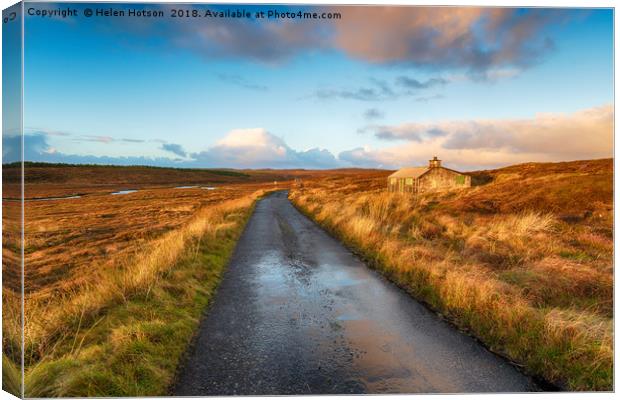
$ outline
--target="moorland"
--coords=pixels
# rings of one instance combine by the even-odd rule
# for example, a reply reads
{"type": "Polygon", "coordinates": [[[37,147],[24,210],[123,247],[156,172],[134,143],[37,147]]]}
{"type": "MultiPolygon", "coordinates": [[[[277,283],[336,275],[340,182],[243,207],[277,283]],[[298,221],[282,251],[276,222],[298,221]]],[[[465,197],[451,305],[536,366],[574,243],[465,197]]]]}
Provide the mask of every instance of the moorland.
{"type": "MultiPolygon", "coordinates": [[[[238,238],[258,199],[271,191],[289,189],[289,198],[297,207],[363,257],[366,262],[460,328],[531,373],[568,390],[610,390],[612,386],[613,344],[613,159],[557,163],[529,163],[493,170],[472,172],[472,188],[414,196],[386,192],[386,178],[392,171],[353,169],[321,171],[295,170],[247,170],[53,165],[26,162],[24,196],[25,227],[24,232],[24,344],[27,396],[120,396],[165,394],[174,380],[176,368],[197,327],[203,310],[210,302],[238,238]]],[[[4,387],[19,392],[20,316],[19,220],[20,170],[14,164],[3,167],[3,315],[4,387]]]]}
{"type": "Polygon", "coordinates": [[[613,159],[552,163],[529,163],[493,170],[472,172],[472,188],[438,193],[426,193],[415,196],[386,192],[384,178],[365,175],[311,179],[290,191],[290,198],[297,207],[360,254],[366,261],[463,330],[477,337],[492,350],[512,360],[533,375],[539,376],[561,388],[575,390],[612,390],[613,377],[613,159]]]}
{"type": "MultiPolygon", "coordinates": [[[[149,395],[165,393],[173,378],[177,364],[195,329],[202,311],[211,298],[222,272],[256,200],[270,191],[288,188],[295,177],[329,175],[334,171],[190,169],[25,163],[24,180],[24,346],[27,396],[149,395]]],[[[19,293],[21,289],[20,247],[21,237],[19,226],[21,170],[17,164],[3,166],[3,263],[4,357],[5,387],[18,394],[21,339],[19,293]]]]}

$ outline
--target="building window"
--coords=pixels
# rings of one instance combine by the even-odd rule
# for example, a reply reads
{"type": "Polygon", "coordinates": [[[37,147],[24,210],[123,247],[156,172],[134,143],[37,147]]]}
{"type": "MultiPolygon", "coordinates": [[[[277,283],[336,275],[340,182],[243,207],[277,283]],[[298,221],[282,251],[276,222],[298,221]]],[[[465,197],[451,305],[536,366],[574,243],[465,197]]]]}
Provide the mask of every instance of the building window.
{"type": "Polygon", "coordinates": [[[465,176],[463,175],[459,175],[455,177],[456,184],[462,185],[465,184],[465,176]]]}
{"type": "Polygon", "coordinates": [[[411,186],[413,185],[413,178],[406,178],[406,185],[411,186]]]}

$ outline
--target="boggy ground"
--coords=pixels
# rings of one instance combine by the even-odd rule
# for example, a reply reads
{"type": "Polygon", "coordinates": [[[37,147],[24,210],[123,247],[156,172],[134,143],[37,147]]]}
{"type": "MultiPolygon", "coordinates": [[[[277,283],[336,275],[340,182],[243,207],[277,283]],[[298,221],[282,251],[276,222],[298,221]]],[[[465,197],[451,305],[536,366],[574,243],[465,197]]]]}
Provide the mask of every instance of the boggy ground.
{"type": "MultiPolygon", "coordinates": [[[[27,167],[24,209],[24,289],[26,396],[90,395],[141,393],[163,393],[174,372],[178,358],[193,332],[192,328],[218,282],[219,273],[224,266],[255,200],[267,189],[274,187],[273,181],[233,171],[207,172],[144,168],[48,166],[27,167]],[[109,353],[142,345],[151,346],[139,352],[141,357],[132,361],[110,357],[109,353]],[[59,197],[78,193],[81,197],[50,200],[39,199],[46,196],[59,197]],[[138,192],[111,196],[114,191],[139,188],[138,192]],[[190,186],[196,179],[197,174],[204,184],[175,190],[175,186],[190,186]],[[167,349],[153,347],[154,341],[167,343],[167,349]],[[177,326],[175,335],[165,333],[170,326],[177,326]],[[145,338],[141,332],[147,332],[159,338],[145,338]],[[139,371],[152,368],[151,374],[139,371]],[[146,374],[144,379],[135,377],[142,373],[146,374]]],[[[4,168],[3,197],[3,359],[6,389],[20,393],[18,365],[21,357],[20,298],[21,283],[20,262],[20,215],[19,186],[10,178],[17,168],[4,168]]]]}
{"type": "MultiPolygon", "coordinates": [[[[219,278],[254,203],[265,192],[248,187],[225,199],[197,207],[191,216],[187,216],[174,228],[143,241],[131,240],[132,250],[113,252],[107,257],[107,264],[83,264],[67,272],[52,290],[35,290],[25,296],[25,395],[31,397],[155,395],[164,393],[171,382],[179,359],[196,328],[199,317],[219,282],[219,278]]],[[[17,348],[19,336],[9,334],[4,337],[4,349],[17,348]]],[[[19,333],[18,328],[5,325],[5,332],[19,333]]],[[[8,365],[12,361],[4,357],[3,362],[8,365]]],[[[89,242],[82,242],[81,247],[87,247],[89,242]]]]}
{"type": "Polygon", "coordinates": [[[387,276],[479,338],[494,350],[504,354],[530,371],[564,388],[576,390],[611,390],[613,358],[613,160],[594,160],[563,163],[526,164],[495,170],[472,173],[474,187],[459,191],[411,196],[387,193],[385,177],[365,175],[308,179],[290,192],[290,199],[302,210],[355,249],[387,276]]]}
{"type": "MultiPolygon", "coordinates": [[[[313,171],[292,170],[285,171],[188,170],[165,168],[55,165],[26,163],[24,255],[26,396],[148,395],[163,394],[170,383],[180,356],[195,329],[200,314],[209,300],[255,200],[267,191],[288,186],[292,177],[316,175],[313,171]],[[109,193],[129,189],[140,189],[132,193],[114,196],[109,193]],[[42,198],[80,195],[80,197],[48,200],[42,198]]],[[[20,169],[6,164],[3,168],[3,340],[4,388],[20,394],[18,366],[21,356],[20,288],[20,203],[20,169]]]]}
{"type": "MultiPolygon", "coordinates": [[[[464,191],[410,198],[384,193],[386,171],[350,170],[328,171],[262,171],[256,181],[213,183],[203,171],[197,181],[187,182],[181,170],[164,179],[138,174],[117,172],[113,181],[82,186],[91,173],[78,167],[55,167],[66,179],[26,183],[26,197],[84,194],[82,198],[25,202],[27,263],[26,340],[27,396],[163,394],[170,383],[179,358],[198,324],[198,317],[209,300],[255,200],[263,191],[285,186],[272,182],[287,176],[301,177],[303,187],[291,191],[293,202],[362,253],[375,267],[494,348],[550,380],[573,389],[611,389],[612,354],[612,260],[613,242],[612,160],[552,164],[529,164],[473,174],[477,187],[464,191]],[[214,191],[172,188],[202,182],[198,185],[219,187],[214,191]],[[111,191],[140,188],[133,194],[110,196],[111,191]]],[[[18,374],[11,360],[20,360],[19,292],[19,202],[3,199],[3,343],[4,387],[19,393],[18,374]]],[[[11,179],[3,181],[3,197],[20,196],[11,179]]],[[[232,179],[247,179],[232,172],[232,179]]],[[[162,171],[146,169],[156,175],[162,171]]]]}
{"type": "Polygon", "coordinates": [[[179,189],[171,188],[145,188],[133,193],[112,196],[109,191],[87,195],[80,198],[45,201],[25,201],[25,241],[24,245],[25,263],[25,292],[31,296],[43,296],[55,291],[64,292],[92,277],[93,271],[112,268],[121,261],[140,251],[141,247],[150,241],[182,226],[200,209],[229,200],[241,198],[261,188],[259,184],[217,186],[215,190],[207,190],[200,187],[179,189]]]}

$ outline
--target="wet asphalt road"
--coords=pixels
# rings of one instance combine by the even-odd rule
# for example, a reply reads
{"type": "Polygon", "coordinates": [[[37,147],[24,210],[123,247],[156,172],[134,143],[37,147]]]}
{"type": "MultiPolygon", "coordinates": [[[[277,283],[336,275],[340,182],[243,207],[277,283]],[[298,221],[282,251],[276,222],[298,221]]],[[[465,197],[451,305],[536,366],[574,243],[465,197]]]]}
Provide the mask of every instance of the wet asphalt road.
{"type": "Polygon", "coordinates": [[[179,373],[173,392],[177,395],[284,394],[512,392],[536,390],[530,380],[507,362],[491,353],[471,338],[459,332],[377,273],[367,267],[340,243],[295,209],[284,192],[278,192],[260,201],[238,244],[211,308],[201,323],[196,341],[179,373]]]}

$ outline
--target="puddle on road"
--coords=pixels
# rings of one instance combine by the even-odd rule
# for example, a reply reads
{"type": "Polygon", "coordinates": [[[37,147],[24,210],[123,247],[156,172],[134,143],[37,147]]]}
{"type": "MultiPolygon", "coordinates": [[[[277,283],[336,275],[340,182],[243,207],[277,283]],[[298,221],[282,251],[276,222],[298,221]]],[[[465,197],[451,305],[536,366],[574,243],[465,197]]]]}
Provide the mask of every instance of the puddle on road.
{"type": "Polygon", "coordinates": [[[130,189],[128,190],[122,190],[115,192],[111,193],[111,195],[121,195],[133,193],[139,191],[137,190],[130,189]]]}
{"type": "Polygon", "coordinates": [[[350,314],[344,313],[346,314],[341,314],[336,317],[337,320],[340,321],[348,321],[357,320],[361,318],[361,316],[352,314],[350,314]]]}
{"type": "Polygon", "coordinates": [[[198,186],[179,186],[175,187],[175,189],[187,189],[198,188],[198,186]]]}
{"type": "Polygon", "coordinates": [[[437,391],[438,387],[457,389],[440,378],[441,374],[437,374],[419,363],[413,362],[418,358],[414,349],[397,334],[387,331],[376,321],[369,319],[351,319],[343,320],[339,318],[344,331],[348,347],[351,352],[352,363],[360,375],[360,379],[371,393],[407,393],[418,392],[431,393],[437,391]]]}
{"type": "Polygon", "coordinates": [[[256,263],[257,275],[257,281],[262,289],[265,290],[265,294],[269,296],[275,296],[279,293],[286,293],[290,290],[286,284],[288,280],[288,276],[286,268],[281,255],[276,251],[272,251],[264,254],[256,263]]]}
{"type": "Polygon", "coordinates": [[[215,187],[201,187],[201,189],[208,190],[214,190],[217,188],[215,187]]]}
{"type": "Polygon", "coordinates": [[[355,270],[343,269],[341,265],[321,264],[324,266],[319,273],[319,277],[318,278],[325,282],[325,286],[333,289],[337,289],[366,283],[367,277],[362,274],[358,273],[355,270]]]}
{"type": "MultiPolygon", "coordinates": [[[[424,342],[412,340],[412,326],[416,325],[400,302],[404,295],[353,258],[348,256],[340,248],[332,252],[329,246],[317,254],[304,252],[304,238],[289,220],[278,218],[277,222],[283,237],[283,246],[280,251],[265,253],[257,263],[258,299],[265,299],[260,304],[261,315],[276,327],[283,329],[295,336],[303,336],[303,345],[312,350],[308,358],[337,369],[364,391],[375,393],[395,392],[399,393],[424,392],[434,392],[441,388],[456,389],[454,385],[435,376],[434,366],[419,365],[423,359],[415,345],[424,342]],[[291,240],[299,235],[299,241],[291,240]]],[[[277,335],[276,331],[268,330],[270,335],[277,335]]]]}

